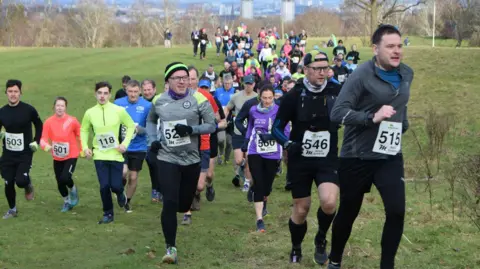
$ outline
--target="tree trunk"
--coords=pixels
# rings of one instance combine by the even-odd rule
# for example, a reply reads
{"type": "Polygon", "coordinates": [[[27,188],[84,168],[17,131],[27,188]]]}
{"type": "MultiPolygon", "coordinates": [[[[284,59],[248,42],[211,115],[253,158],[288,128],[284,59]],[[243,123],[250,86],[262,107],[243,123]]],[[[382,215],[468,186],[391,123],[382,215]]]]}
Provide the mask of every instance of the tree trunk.
{"type": "Polygon", "coordinates": [[[378,16],[377,17],[378,12],[377,5],[377,0],[371,0],[371,9],[370,16],[371,14],[370,23],[370,35],[374,35],[373,34],[376,29],[377,20],[378,16]]]}

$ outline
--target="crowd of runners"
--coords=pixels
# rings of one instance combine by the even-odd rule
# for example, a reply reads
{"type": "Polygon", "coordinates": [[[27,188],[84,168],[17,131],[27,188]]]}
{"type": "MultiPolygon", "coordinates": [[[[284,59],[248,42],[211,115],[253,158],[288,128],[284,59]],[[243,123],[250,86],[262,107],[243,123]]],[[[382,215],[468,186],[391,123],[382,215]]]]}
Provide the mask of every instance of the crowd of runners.
{"type": "MultiPolygon", "coordinates": [[[[365,195],[374,184],[379,191],[385,207],[386,218],[382,238],[381,269],[394,268],[394,259],[402,236],[405,211],[404,168],[401,150],[402,134],[408,129],[407,106],[414,71],[402,62],[402,36],[394,26],[381,25],[372,36],[374,58],[356,66],[360,58],[354,45],[349,53],[340,41],[333,51],[333,61],[317,46],[306,53],[307,36],[304,31],[296,37],[292,31],[281,47],[277,47],[279,38],[276,29],[262,29],[258,36],[257,57],[254,56],[252,38],[243,25],[233,35],[219,28],[215,36],[218,56],[223,48],[225,58],[224,69],[216,72],[212,64],[203,72],[177,61],[167,65],[164,72],[165,92],[158,91],[154,80],[138,81],[127,76],[122,77],[123,88],[116,92],[114,103],[110,102],[112,87],[107,81],[95,84],[96,104],[85,112],[81,122],[67,113],[68,100],[59,96],[53,101],[54,113],[43,124],[35,107],[21,101],[22,83],[18,80],[8,80],[6,84],[8,103],[0,109],[0,137],[3,142],[3,152],[0,162],[9,209],[2,218],[7,219],[18,216],[15,185],[24,189],[26,200],[33,200],[35,191],[30,177],[33,153],[40,149],[51,154],[59,192],[63,200],[62,212],[71,211],[79,202],[78,190],[72,177],[79,156],[93,160],[99,182],[103,214],[98,224],[111,223],[114,219],[113,191],[120,209],[130,213],[139,175],[145,159],[150,173],[152,202],[162,202],[161,223],[166,246],[165,263],[177,263],[177,213],[184,213],[181,224],[192,225],[192,212],[200,210],[201,194],[204,190],[207,201],[215,201],[215,165],[229,164],[232,148],[234,167],[232,184],[245,192],[248,200],[254,204],[254,217],[258,233],[268,230],[263,218],[268,214],[267,204],[275,177],[286,167],[286,189],[290,191],[293,199],[293,210],[288,222],[291,238],[290,262],[299,263],[302,259],[302,243],[307,231],[307,216],[310,210],[312,182],[316,185],[320,206],[316,211],[318,226],[314,242],[315,247],[314,262],[328,265],[329,269],[341,269],[342,255],[365,195]],[[327,254],[327,233],[332,225],[331,252],[327,254]],[[338,130],[344,127],[342,148],[338,149],[338,130]]],[[[205,59],[206,34],[204,30],[192,32],[195,56],[200,46],[200,58],[205,59]]]]}

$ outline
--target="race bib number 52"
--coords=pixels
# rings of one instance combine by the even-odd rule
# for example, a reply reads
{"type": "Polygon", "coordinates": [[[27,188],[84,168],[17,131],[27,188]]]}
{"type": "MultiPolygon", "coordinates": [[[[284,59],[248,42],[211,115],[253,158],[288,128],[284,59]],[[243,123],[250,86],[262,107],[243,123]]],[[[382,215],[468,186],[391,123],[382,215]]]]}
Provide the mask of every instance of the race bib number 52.
{"type": "Polygon", "coordinates": [[[175,147],[189,144],[191,143],[190,136],[182,137],[180,137],[180,135],[176,133],[175,129],[175,125],[180,124],[188,125],[186,119],[182,119],[184,120],[172,121],[168,121],[163,123],[163,127],[164,137],[166,140],[168,146],[171,147],[175,147]]]}
{"type": "Polygon", "coordinates": [[[382,121],[379,128],[373,149],[373,152],[390,155],[396,155],[400,151],[401,147],[402,123],[385,121],[382,121]]]}
{"type": "Polygon", "coordinates": [[[23,151],[24,149],[24,138],[23,133],[18,134],[10,133],[6,132],[8,133],[5,133],[5,145],[7,150],[12,151],[23,151]]]}
{"type": "Polygon", "coordinates": [[[312,132],[307,130],[304,134],[303,141],[302,140],[303,149],[302,156],[307,157],[325,157],[328,155],[330,146],[330,133],[327,131],[316,132],[312,132]]]}

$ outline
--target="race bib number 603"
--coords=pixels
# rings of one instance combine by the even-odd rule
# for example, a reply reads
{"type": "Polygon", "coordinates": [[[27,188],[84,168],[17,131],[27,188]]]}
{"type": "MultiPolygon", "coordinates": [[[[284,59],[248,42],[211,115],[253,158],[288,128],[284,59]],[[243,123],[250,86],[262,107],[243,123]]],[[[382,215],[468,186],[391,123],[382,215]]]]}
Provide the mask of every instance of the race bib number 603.
{"type": "Polygon", "coordinates": [[[390,155],[396,155],[401,149],[402,124],[397,122],[382,121],[379,128],[373,149],[372,151],[378,153],[390,155]]]}

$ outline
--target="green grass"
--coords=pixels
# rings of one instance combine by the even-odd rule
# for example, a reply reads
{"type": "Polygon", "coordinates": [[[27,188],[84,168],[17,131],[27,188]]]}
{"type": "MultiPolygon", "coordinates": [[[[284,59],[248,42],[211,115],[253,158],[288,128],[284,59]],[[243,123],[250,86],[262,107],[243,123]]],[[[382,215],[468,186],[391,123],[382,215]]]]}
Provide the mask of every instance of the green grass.
{"type": "MultiPolygon", "coordinates": [[[[125,214],[116,207],[116,219],[114,224],[102,226],[95,224],[102,213],[97,179],[93,163],[83,159],[78,162],[75,180],[80,192],[80,203],[71,213],[60,213],[62,200],[58,193],[53,173],[51,156],[39,151],[35,156],[31,173],[36,187],[36,200],[27,203],[20,189],[17,197],[19,218],[0,221],[0,268],[84,268],[88,269],[105,268],[170,268],[159,263],[164,251],[164,242],[159,217],[162,205],[150,203],[150,185],[146,164],[140,176],[139,187],[133,201],[133,214],[125,214]],[[128,249],[134,249],[134,254],[121,254],[128,249]]],[[[177,240],[181,268],[318,268],[312,261],[314,236],[317,225],[314,212],[318,206],[318,198],[313,199],[312,212],[308,219],[309,230],[304,242],[304,263],[299,266],[288,265],[290,242],[287,222],[290,214],[291,196],[283,190],[284,176],[277,178],[269,203],[270,216],[266,221],[268,233],[259,235],[255,233],[254,208],[246,202],[245,194],[231,186],[232,166],[222,166],[217,169],[216,186],[217,196],[213,204],[202,200],[202,210],[193,216],[193,225],[189,227],[179,226],[177,240]]],[[[23,100],[34,105],[44,120],[51,115],[53,98],[61,94],[69,99],[69,113],[81,119],[85,110],[95,104],[93,84],[101,79],[113,82],[114,90],[120,88],[120,78],[126,74],[138,79],[151,78],[159,81],[159,89],[163,88],[163,72],[167,63],[174,61],[182,61],[204,70],[209,63],[214,63],[217,70],[221,69],[221,60],[213,56],[213,50],[208,51],[208,61],[193,60],[189,47],[166,50],[162,48],[122,49],[46,49],[2,50],[0,72],[4,81],[9,78],[20,78],[24,83],[23,100]]],[[[450,144],[456,153],[480,151],[478,143],[480,103],[478,78],[480,54],[478,50],[431,49],[413,47],[405,49],[405,61],[416,70],[409,108],[412,127],[420,133],[421,121],[415,118],[433,108],[458,114],[459,123],[455,130],[461,137],[450,144]]],[[[434,184],[434,210],[430,213],[428,198],[422,182],[407,181],[407,211],[404,238],[396,256],[397,268],[447,269],[454,268],[480,268],[480,234],[460,212],[453,222],[450,212],[447,185],[437,180],[434,184]]],[[[383,205],[377,191],[373,190],[366,198],[345,251],[344,269],[378,268],[382,227],[384,219],[383,205]]],[[[418,160],[418,152],[413,142],[411,134],[407,131],[404,141],[408,178],[422,177],[415,165],[418,160]]],[[[7,204],[4,195],[0,195],[0,211],[7,211],[7,204]]],[[[361,58],[365,60],[371,57],[370,49],[361,49],[361,58]]]]}

